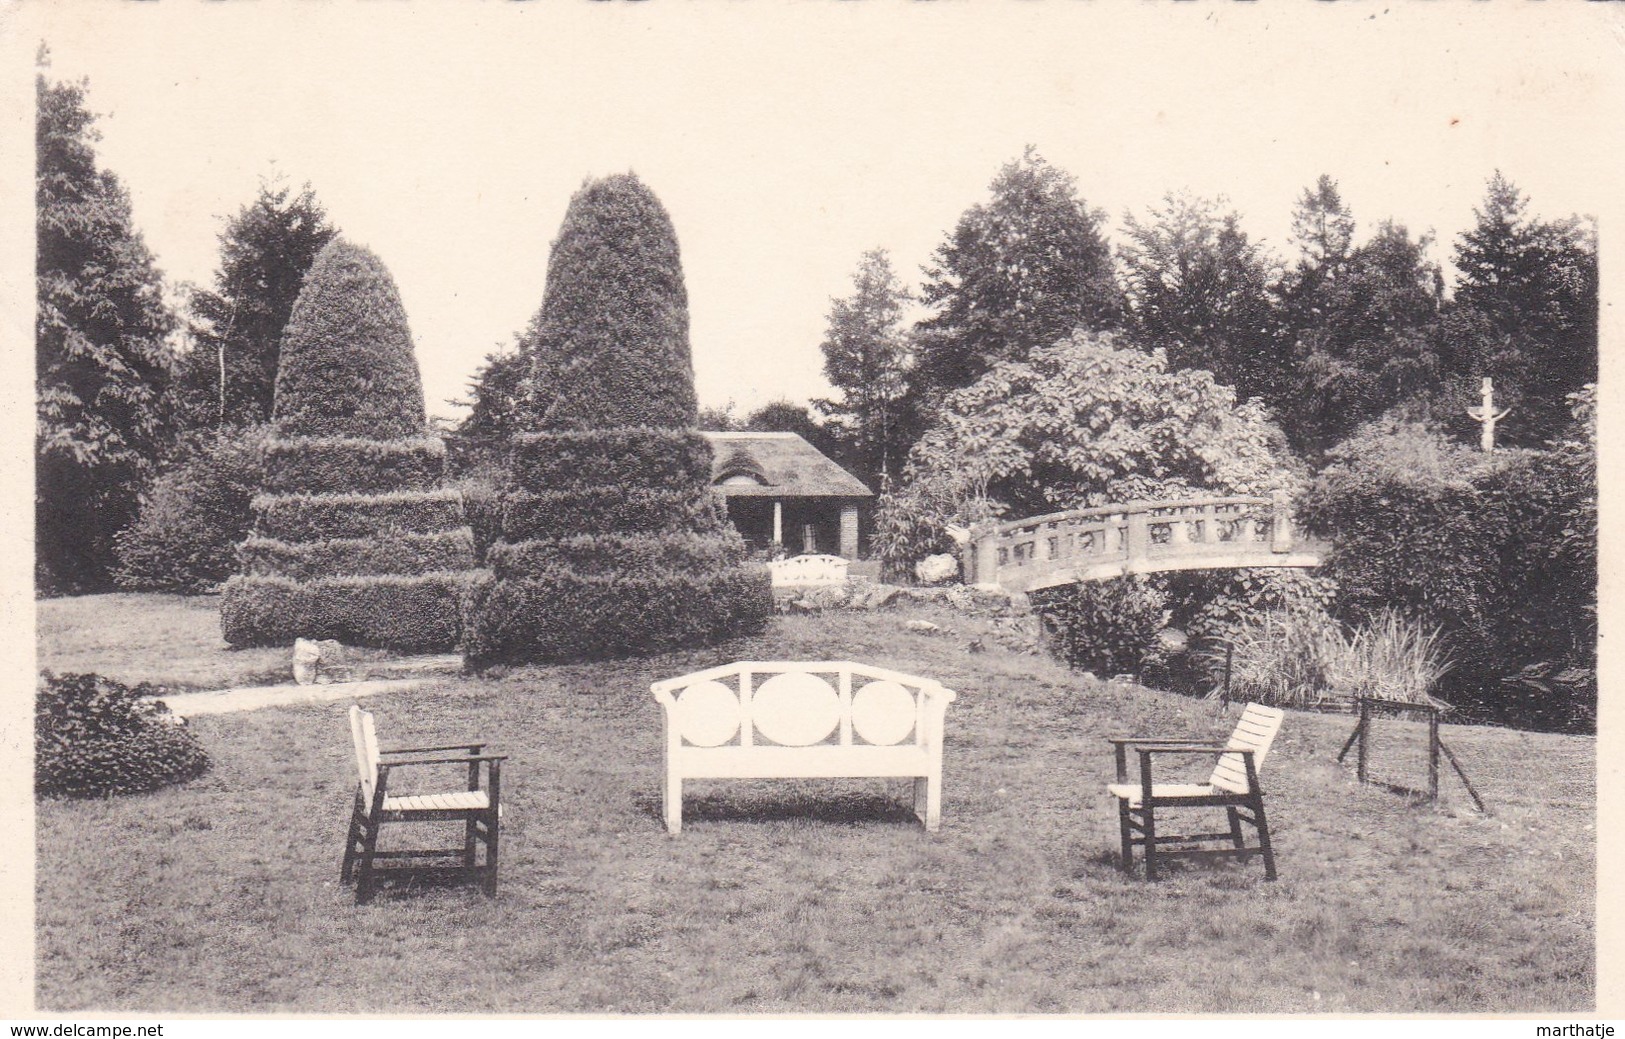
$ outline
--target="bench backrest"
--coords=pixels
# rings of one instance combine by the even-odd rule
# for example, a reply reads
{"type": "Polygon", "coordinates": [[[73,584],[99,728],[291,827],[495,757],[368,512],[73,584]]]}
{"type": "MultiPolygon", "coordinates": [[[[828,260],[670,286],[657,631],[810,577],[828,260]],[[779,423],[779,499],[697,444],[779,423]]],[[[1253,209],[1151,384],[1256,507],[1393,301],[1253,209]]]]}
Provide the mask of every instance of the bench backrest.
{"type": "Polygon", "coordinates": [[[956,695],[933,680],[850,662],[775,662],[743,661],[654,683],[650,689],[666,709],[668,732],[674,746],[887,746],[910,745],[930,748],[939,745],[943,711],[956,695]]]}
{"type": "MultiPolygon", "coordinates": [[[[1261,771],[1263,763],[1284,718],[1284,710],[1248,703],[1226,745],[1231,751],[1252,750],[1255,771],[1261,771]]],[[[1244,757],[1239,753],[1228,753],[1219,757],[1209,781],[1212,786],[1235,793],[1250,793],[1244,757]]]]}
{"type": "Polygon", "coordinates": [[[378,744],[376,739],[373,715],[357,706],[350,706],[349,717],[360,787],[365,803],[370,806],[373,799],[379,760],[378,744]]]}

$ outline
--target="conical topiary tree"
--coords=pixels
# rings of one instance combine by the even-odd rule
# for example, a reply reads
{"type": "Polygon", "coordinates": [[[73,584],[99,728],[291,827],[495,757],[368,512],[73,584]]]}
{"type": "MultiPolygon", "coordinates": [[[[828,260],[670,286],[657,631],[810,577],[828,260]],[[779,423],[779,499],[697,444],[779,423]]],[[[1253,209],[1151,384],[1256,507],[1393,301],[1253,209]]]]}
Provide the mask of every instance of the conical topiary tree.
{"type": "Polygon", "coordinates": [[[745,544],[728,524],[720,501],[710,487],[712,455],[709,443],[697,430],[686,299],[676,238],[669,216],[651,191],[631,174],[590,181],[574,196],[552,250],[543,304],[521,342],[532,372],[515,438],[512,443],[500,539],[486,555],[493,577],[474,591],[465,640],[467,663],[476,668],[497,662],[584,659],[664,650],[762,630],[773,604],[766,566],[747,561],[745,544]]]}
{"type": "Polygon", "coordinates": [[[272,437],[263,453],[264,493],[253,500],[254,530],[238,550],[243,572],[226,582],[220,612],[225,640],[234,645],[288,644],[297,636],[404,650],[447,650],[459,642],[461,605],[475,568],[473,541],[457,491],[443,488],[445,444],[426,432],[423,392],[406,317],[393,281],[375,254],[337,238],[320,252],[306,278],[284,334],[276,382],[272,437]]]}

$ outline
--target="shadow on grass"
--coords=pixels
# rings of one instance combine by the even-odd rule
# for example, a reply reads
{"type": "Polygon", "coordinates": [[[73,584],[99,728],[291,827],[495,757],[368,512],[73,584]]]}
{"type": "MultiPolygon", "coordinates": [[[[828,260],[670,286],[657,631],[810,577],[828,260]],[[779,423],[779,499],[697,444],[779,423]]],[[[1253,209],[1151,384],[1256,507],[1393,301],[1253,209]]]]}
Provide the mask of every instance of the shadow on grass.
{"type": "MultiPolygon", "coordinates": [[[[792,822],[847,825],[876,824],[919,824],[910,805],[896,797],[879,794],[806,794],[790,792],[761,794],[738,792],[684,797],[683,824],[707,822],[758,823],[792,822]]],[[[640,811],[657,819],[662,816],[659,798],[639,794],[634,800],[640,811]]]]}

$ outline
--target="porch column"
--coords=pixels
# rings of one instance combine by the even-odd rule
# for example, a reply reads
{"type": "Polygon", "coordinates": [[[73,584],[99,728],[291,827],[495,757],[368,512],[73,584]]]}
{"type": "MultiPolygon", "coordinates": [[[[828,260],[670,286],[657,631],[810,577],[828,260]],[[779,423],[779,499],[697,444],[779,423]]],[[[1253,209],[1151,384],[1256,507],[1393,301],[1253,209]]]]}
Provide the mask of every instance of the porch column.
{"type": "Polygon", "coordinates": [[[839,543],[838,555],[849,560],[857,560],[859,544],[859,510],[856,504],[843,504],[841,509],[839,543]]]}
{"type": "Polygon", "coordinates": [[[782,501],[779,499],[774,499],[773,504],[773,545],[783,545],[782,518],[782,501]]]}

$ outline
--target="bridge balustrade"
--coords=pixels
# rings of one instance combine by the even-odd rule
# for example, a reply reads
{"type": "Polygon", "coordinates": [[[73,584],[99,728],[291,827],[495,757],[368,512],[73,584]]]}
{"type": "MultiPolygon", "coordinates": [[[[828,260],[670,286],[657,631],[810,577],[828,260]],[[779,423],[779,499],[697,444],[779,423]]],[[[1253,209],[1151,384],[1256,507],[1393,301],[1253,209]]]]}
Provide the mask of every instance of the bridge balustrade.
{"type": "Polygon", "coordinates": [[[1221,496],[1173,501],[1137,502],[1056,513],[974,529],[965,552],[965,574],[970,583],[998,584],[1013,590],[1028,590],[1081,580],[1096,580],[1128,573],[1235,566],[1315,566],[1320,562],[1315,548],[1294,543],[1289,506],[1283,494],[1270,497],[1221,496]]]}

